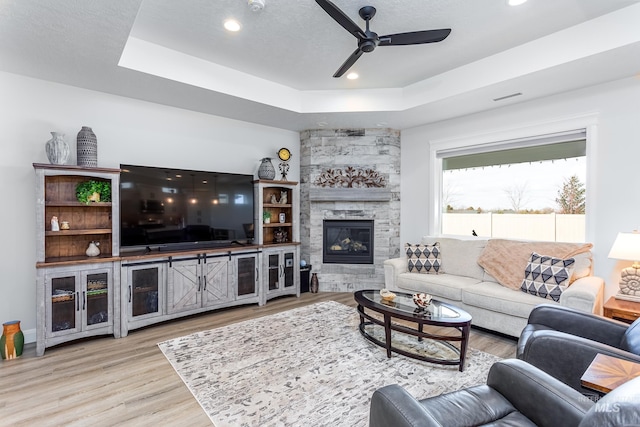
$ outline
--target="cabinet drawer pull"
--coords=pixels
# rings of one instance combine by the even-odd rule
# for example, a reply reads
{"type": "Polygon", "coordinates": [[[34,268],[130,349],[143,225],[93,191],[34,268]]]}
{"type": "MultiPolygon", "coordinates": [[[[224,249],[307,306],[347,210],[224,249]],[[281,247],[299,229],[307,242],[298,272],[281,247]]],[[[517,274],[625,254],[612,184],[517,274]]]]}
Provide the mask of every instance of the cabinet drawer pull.
{"type": "Polygon", "coordinates": [[[259,270],[256,266],[255,273],[255,281],[258,282],[259,278],[259,270]]]}
{"type": "Polygon", "coordinates": [[[197,291],[200,292],[201,290],[201,278],[199,275],[198,280],[198,287],[197,291]]]}
{"type": "Polygon", "coordinates": [[[83,294],[82,298],[83,302],[83,305],[82,310],[84,311],[86,307],[86,292],[84,291],[81,293],[83,294]]]}
{"type": "Polygon", "coordinates": [[[204,279],[204,289],[202,290],[206,291],[207,287],[207,276],[205,276],[204,279]]]}
{"type": "Polygon", "coordinates": [[[79,292],[76,292],[76,302],[77,308],[76,306],[76,311],[79,311],[79,292]]]}
{"type": "Polygon", "coordinates": [[[129,303],[131,303],[132,299],[132,287],[133,286],[129,285],[129,303]]]}

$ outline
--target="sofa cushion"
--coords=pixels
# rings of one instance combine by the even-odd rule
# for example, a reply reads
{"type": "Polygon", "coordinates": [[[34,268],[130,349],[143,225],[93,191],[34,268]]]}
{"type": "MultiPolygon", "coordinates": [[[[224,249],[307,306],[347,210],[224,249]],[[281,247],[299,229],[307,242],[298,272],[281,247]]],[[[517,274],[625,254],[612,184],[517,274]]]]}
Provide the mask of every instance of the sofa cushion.
{"type": "Polygon", "coordinates": [[[430,294],[435,298],[441,297],[449,300],[458,301],[462,301],[462,289],[480,283],[477,279],[461,276],[447,274],[429,275],[421,275],[409,273],[401,273],[398,278],[398,287],[410,293],[425,293],[430,294]]]}
{"type": "Polygon", "coordinates": [[[441,266],[440,273],[445,273],[474,278],[479,281],[483,280],[484,271],[482,267],[477,264],[477,260],[480,255],[487,244],[487,240],[475,239],[461,239],[425,236],[423,236],[421,244],[432,244],[437,241],[440,245],[441,253],[441,266]]]}
{"type": "Polygon", "coordinates": [[[467,286],[462,291],[462,300],[465,304],[488,310],[527,319],[533,307],[541,303],[546,302],[553,304],[551,300],[542,300],[541,298],[524,293],[520,291],[510,289],[494,282],[482,282],[472,286],[467,286]]]}
{"type": "Polygon", "coordinates": [[[406,244],[405,248],[405,252],[407,256],[408,264],[408,270],[410,273],[431,274],[437,274],[440,269],[441,260],[440,257],[440,247],[438,241],[432,245],[416,245],[406,244]]]}
{"type": "Polygon", "coordinates": [[[570,280],[570,284],[579,279],[585,277],[590,276],[592,271],[592,254],[589,250],[589,252],[580,253],[571,257],[575,259],[575,266],[570,280]]]}
{"type": "Polygon", "coordinates": [[[574,270],[575,262],[575,258],[566,258],[566,259],[543,255],[533,252],[525,269],[524,274],[524,278],[521,284],[521,291],[547,299],[551,299],[558,302],[562,293],[567,287],[574,270]]]}

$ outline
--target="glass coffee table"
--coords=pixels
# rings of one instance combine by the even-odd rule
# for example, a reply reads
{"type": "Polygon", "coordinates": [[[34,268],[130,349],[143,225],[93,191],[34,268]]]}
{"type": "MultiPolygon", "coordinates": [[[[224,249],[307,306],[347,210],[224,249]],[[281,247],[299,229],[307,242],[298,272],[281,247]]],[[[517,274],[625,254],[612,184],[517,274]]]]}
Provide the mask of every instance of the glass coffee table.
{"type": "Polygon", "coordinates": [[[463,371],[472,317],[463,310],[450,304],[435,300],[425,309],[419,310],[413,302],[412,294],[399,292],[395,292],[396,296],[393,301],[382,300],[379,290],[363,290],[355,292],[354,296],[360,318],[359,330],[364,337],[387,350],[387,357],[391,358],[392,352],[423,361],[446,365],[459,365],[459,371],[463,371]],[[427,331],[423,330],[425,325],[433,326],[427,331]]]}

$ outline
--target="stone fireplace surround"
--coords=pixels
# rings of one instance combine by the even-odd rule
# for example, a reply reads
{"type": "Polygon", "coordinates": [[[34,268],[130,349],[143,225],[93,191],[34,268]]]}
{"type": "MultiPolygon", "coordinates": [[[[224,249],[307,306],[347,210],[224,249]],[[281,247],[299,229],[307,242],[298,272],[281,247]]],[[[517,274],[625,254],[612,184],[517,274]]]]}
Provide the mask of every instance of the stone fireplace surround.
{"type": "Polygon", "coordinates": [[[326,129],[308,130],[301,132],[300,211],[301,259],[312,265],[312,272],[317,273],[321,291],[348,292],[370,288],[382,288],[384,284],[383,260],[399,256],[400,250],[399,232],[400,228],[400,130],[374,128],[376,129],[326,129]],[[359,220],[374,220],[374,264],[322,264],[323,223],[324,219],[359,220]],[[344,171],[348,166],[357,170],[373,170],[384,179],[384,187],[372,187],[338,188],[318,185],[315,180],[328,169],[344,171]]]}

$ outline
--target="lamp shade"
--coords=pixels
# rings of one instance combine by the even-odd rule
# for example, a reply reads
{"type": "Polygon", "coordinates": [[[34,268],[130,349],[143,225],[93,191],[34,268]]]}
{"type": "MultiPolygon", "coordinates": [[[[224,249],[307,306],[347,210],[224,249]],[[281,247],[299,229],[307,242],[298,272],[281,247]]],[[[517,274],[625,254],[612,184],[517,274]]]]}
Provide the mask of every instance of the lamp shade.
{"type": "Polygon", "coordinates": [[[608,258],[624,260],[640,261],[640,233],[635,232],[631,233],[618,233],[613,245],[608,256],[608,258]]]}

